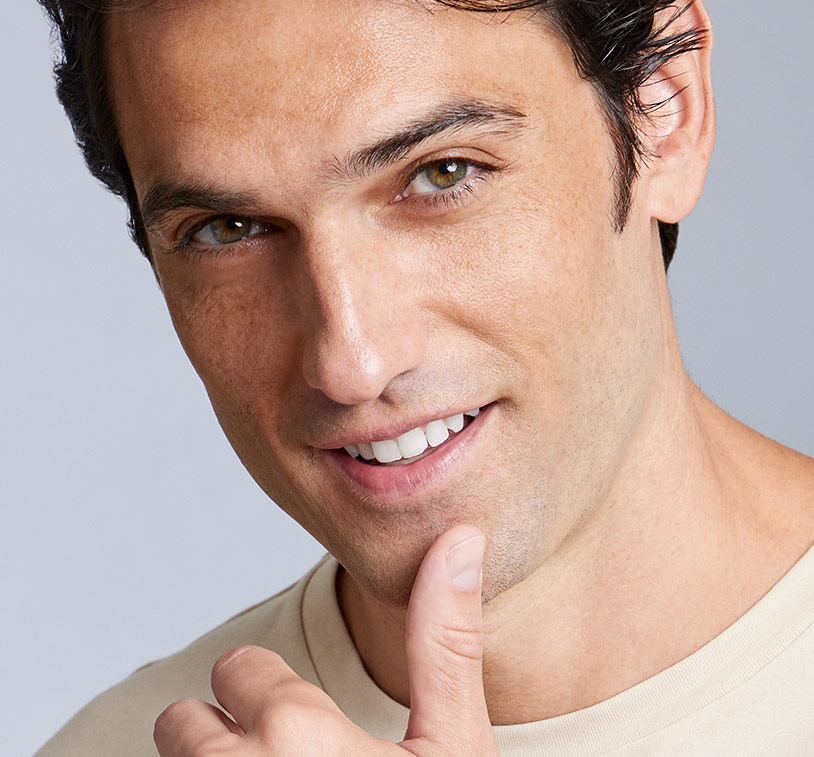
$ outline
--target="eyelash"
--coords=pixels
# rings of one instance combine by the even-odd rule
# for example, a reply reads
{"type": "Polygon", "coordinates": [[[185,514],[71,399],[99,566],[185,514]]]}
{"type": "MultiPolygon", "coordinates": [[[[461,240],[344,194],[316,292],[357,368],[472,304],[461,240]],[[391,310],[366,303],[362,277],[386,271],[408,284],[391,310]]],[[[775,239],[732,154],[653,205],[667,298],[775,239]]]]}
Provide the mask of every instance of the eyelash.
{"type": "Polygon", "coordinates": [[[404,184],[403,193],[423,171],[434,165],[447,162],[460,163],[477,170],[458,183],[446,189],[439,188],[438,191],[427,193],[418,193],[393,202],[419,202],[432,210],[440,206],[446,209],[461,205],[465,200],[465,196],[474,196],[477,191],[476,185],[488,180],[492,174],[499,170],[497,167],[476,161],[463,158],[458,158],[453,155],[422,163],[413,170],[404,184]]]}
{"type": "MultiPolygon", "coordinates": [[[[488,180],[500,168],[480,162],[452,156],[446,157],[422,163],[415,168],[404,183],[400,194],[404,192],[422,172],[432,166],[446,161],[462,163],[477,170],[451,187],[432,192],[414,194],[402,199],[391,201],[391,204],[408,203],[419,203],[431,211],[441,209],[448,210],[462,205],[468,196],[477,196],[477,185],[488,180]]],[[[207,247],[197,245],[192,242],[192,237],[211,223],[229,215],[219,214],[209,216],[194,224],[172,248],[171,253],[182,253],[195,260],[199,260],[205,256],[217,258],[224,254],[232,255],[242,246],[261,234],[254,234],[232,243],[207,247]]],[[[260,223],[259,225],[273,226],[260,223]]]]}
{"type": "MultiPolygon", "coordinates": [[[[219,214],[209,216],[197,222],[184,233],[180,241],[172,246],[170,253],[181,253],[196,261],[204,257],[219,257],[223,255],[231,255],[235,253],[238,247],[246,244],[261,234],[254,234],[229,244],[206,246],[196,244],[192,241],[192,237],[211,223],[224,218],[245,218],[236,214],[219,214]]],[[[252,222],[262,226],[272,227],[272,224],[264,224],[253,221],[252,222]]]]}

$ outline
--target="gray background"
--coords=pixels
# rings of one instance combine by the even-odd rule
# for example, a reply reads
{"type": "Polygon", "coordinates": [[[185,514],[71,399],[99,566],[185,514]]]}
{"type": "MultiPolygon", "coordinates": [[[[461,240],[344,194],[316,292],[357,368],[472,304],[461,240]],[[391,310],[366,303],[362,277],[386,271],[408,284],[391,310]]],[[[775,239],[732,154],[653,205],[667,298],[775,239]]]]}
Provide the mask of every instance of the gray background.
{"type": "MultiPolygon", "coordinates": [[[[4,0],[0,10],[3,118],[0,124],[2,264],[0,280],[0,461],[0,714],[0,755],[29,755],[90,697],[147,661],[173,652],[222,620],[294,581],[323,551],[267,500],[240,466],[216,424],[202,388],[178,346],[149,268],[126,238],[124,208],[87,175],[52,92],[47,25],[33,0],[4,0]]],[[[717,32],[715,70],[720,122],[719,141],[702,203],[683,227],[679,252],[670,277],[677,322],[690,375],[726,410],[765,433],[808,454],[814,453],[814,422],[811,282],[814,270],[810,240],[814,53],[810,41],[814,12],[799,0],[708,0],[717,32]]]]}

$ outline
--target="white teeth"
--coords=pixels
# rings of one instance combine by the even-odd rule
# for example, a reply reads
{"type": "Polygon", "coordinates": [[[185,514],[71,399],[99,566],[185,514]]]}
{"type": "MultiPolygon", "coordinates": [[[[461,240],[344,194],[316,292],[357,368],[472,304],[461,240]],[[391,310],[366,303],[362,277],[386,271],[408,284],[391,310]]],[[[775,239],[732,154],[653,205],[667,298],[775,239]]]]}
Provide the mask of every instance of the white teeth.
{"type": "Polygon", "coordinates": [[[460,413],[444,419],[444,421],[449,430],[455,433],[459,432],[463,428],[464,422],[464,414],[460,413]]]}
{"type": "Polygon", "coordinates": [[[366,461],[374,460],[386,464],[421,456],[430,447],[436,447],[446,442],[451,433],[458,433],[464,428],[464,416],[475,418],[481,413],[480,408],[456,414],[447,418],[433,421],[422,428],[415,428],[394,439],[370,442],[361,442],[344,446],[345,451],[353,458],[361,456],[366,461]]]}
{"type": "Polygon", "coordinates": [[[381,463],[391,463],[403,458],[396,440],[385,440],[383,441],[375,441],[371,443],[373,453],[377,461],[381,463]]]}
{"type": "Polygon", "coordinates": [[[447,440],[449,436],[449,431],[443,420],[437,420],[431,422],[424,427],[424,432],[427,441],[430,446],[434,447],[438,446],[447,440]]]}
{"type": "Polygon", "coordinates": [[[398,437],[397,442],[398,448],[403,458],[410,458],[421,454],[428,448],[428,441],[424,431],[420,428],[416,428],[398,437]]]}

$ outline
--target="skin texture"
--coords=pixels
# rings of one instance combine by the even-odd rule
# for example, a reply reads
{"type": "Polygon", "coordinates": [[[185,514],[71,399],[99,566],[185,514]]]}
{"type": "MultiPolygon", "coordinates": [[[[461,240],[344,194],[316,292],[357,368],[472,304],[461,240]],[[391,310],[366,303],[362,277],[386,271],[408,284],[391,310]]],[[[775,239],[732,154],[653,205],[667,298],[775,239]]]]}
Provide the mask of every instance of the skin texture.
{"type": "MultiPolygon", "coordinates": [[[[669,64],[642,92],[654,102],[675,97],[645,128],[652,157],[642,169],[628,225],[621,234],[613,229],[614,153],[593,88],[577,76],[566,44],[537,17],[480,15],[412,2],[205,0],[184,7],[112,14],[107,37],[115,105],[125,153],[142,202],[158,184],[203,185],[233,197],[218,207],[183,206],[153,221],[150,238],[154,266],[181,342],[208,390],[214,410],[242,462],[270,496],[327,547],[345,567],[337,587],[344,617],[369,673],[390,696],[415,705],[416,664],[404,642],[407,603],[419,566],[433,543],[457,524],[469,524],[487,536],[483,572],[483,688],[492,723],[526,722],[579,709],[612,696],[677,662],[721,632],[767,591],[814,541],[811,462],[739,425],[703,397],[685,376],[674,332],[656,221],[680,222],[699,197],[714,138],[714,110],[709,73],[710,46],[669,64]],[[354,440],[389,438],[435,418],[492,404],[469,443],[433,480],[412,480],[408,491],[376,495],[360,489],[325,450],[354,440]],[[521,124],[468,126],[427,139],[396,162],[360,176],[341,169],[343,157],[450,103],[492,103],[525,114],[521,124]],[[444,157],[491,166],[455,201],[425,203],[409,189],[412,168],[444,157]],[[193,224],[223,212],[255,219],[261,232],[223,250],[192,245],[172,252],[193,224]]],[[[412,611],[433,627],[430,595],[413,595],[412,611]]],[[[709,26],[699,1],[680,23],[709,26]]]]}
{"type": "Polygon", "coordinates": [[[408,612],[406,646],[411,662],[411,684],[414,701],[405,738],[398,745],[374,738],[346,719],[325,692],[295,675],[277,654],[252,646],[228,651],[214,665],[211,686],[221,706],[235,718],[234,722],[211,704],[186,699],[169,706],[156,722],[155,741],[162,757],[209,754],[242,756],[255,755],[392,755],[498,757],[483,693],[481,593],[479,567],[486,539],[472,526],[459,526],[442,535],[430,548],[418,573],[408,612]]]}

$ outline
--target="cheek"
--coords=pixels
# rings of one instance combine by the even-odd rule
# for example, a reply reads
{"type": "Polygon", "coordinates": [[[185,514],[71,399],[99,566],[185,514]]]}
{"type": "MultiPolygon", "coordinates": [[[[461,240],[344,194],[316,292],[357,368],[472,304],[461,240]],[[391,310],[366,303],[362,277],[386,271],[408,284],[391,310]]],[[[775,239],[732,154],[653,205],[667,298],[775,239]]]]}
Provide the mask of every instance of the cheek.
{"type": "MultiPolygon", "coordinates": [[[[652,380],[658,335],[652,292],[641,290],[649,275],[640,245],[631,242],[629,233],[618,234],[612,223],[614,196],[611,168],[604,173],[596,168],[609,166],[608,153],[596,152],[581,165],[566,152],[561,156],[550,154],[535,169],[540,180],[535,194],[513,191],[515,200],[497,207],[456,243],[461,253],[451,257],[457,264],[438,268],[444,272],[443,288],[451,292],[445,301],[445,316],[495,350],[483,353],[482,370],[502,362],[502,376],[508,376],[506,407],[515,416],[510,431],[514,449],[527,452],[535,462],[534,467],[546,480],[525,482],[527,490],[539,483],[548,494],[533,497],[540,501],[586,503],[622,447],[621,439],[635,424],[645,383],[652,380]]],[[[468,347],[467,356],[478,354],[468,347]]],[[[516,191],[524,183],[513,182],[516,191]]]]}
{"type": "Polygon", "coordinates": [[[585,343],[599,339],[603,316],[611,309],[616,282],[617,235],[612,229],[609,209],[613,199],[606,183],[574,181],[564,187],[556,176],[547,182],[539,182],[534,194],[524,191],[532,182],[515,178],[510,186],[501,188],[499,203],[465,227],[447,231],[424,246],[418,258],[426,262],[423,276],[436,282],[434,290],[441,293],[434,304],[443,320],[478,338],[481,343],[499,348],[491,359],[503,363],[503,367],[547,364],[546,377],[549,382],[567,371],[573,357],[579,350],[592,351],[585,343]]]}
{"type": "Polygon", "coordinates": [[[164,289],[169,309],[180,340],[193,366],[204,384],[221,427],[242,463],[269,497],[318,538],[324,541],[323,524],[328,520],[322,512],[326,498],[307,502],[309,474],[315,480],[313,464],[297,445],[294,454],[290,438],[301,427],[299,397],[290,391],[299,358],[299,343],[290,306],[282,294],[257,267],[246,266],[246,270],[234,271],[228,282],[199,274],[188,277],[182,286],[165,284],[164,289]]]}
{"type": "Polygon", "coordinates": [[[239,437],[258,433],[256,417],[272,412],[279,406],[278,395],[290,372],[291,356],[296,349],[296,339],[286,325],[291,318],[287,302],[271,277],[265,277],[257,269],[258,260],[236,264],[229,269],[205,270],[206,263],[194,270],[195,265],[180,264],[176,270],[162,271],[162,287],[176,331],[187,355],[206,388],[215,411],[227,435],[236,447],[239,437]]]}

